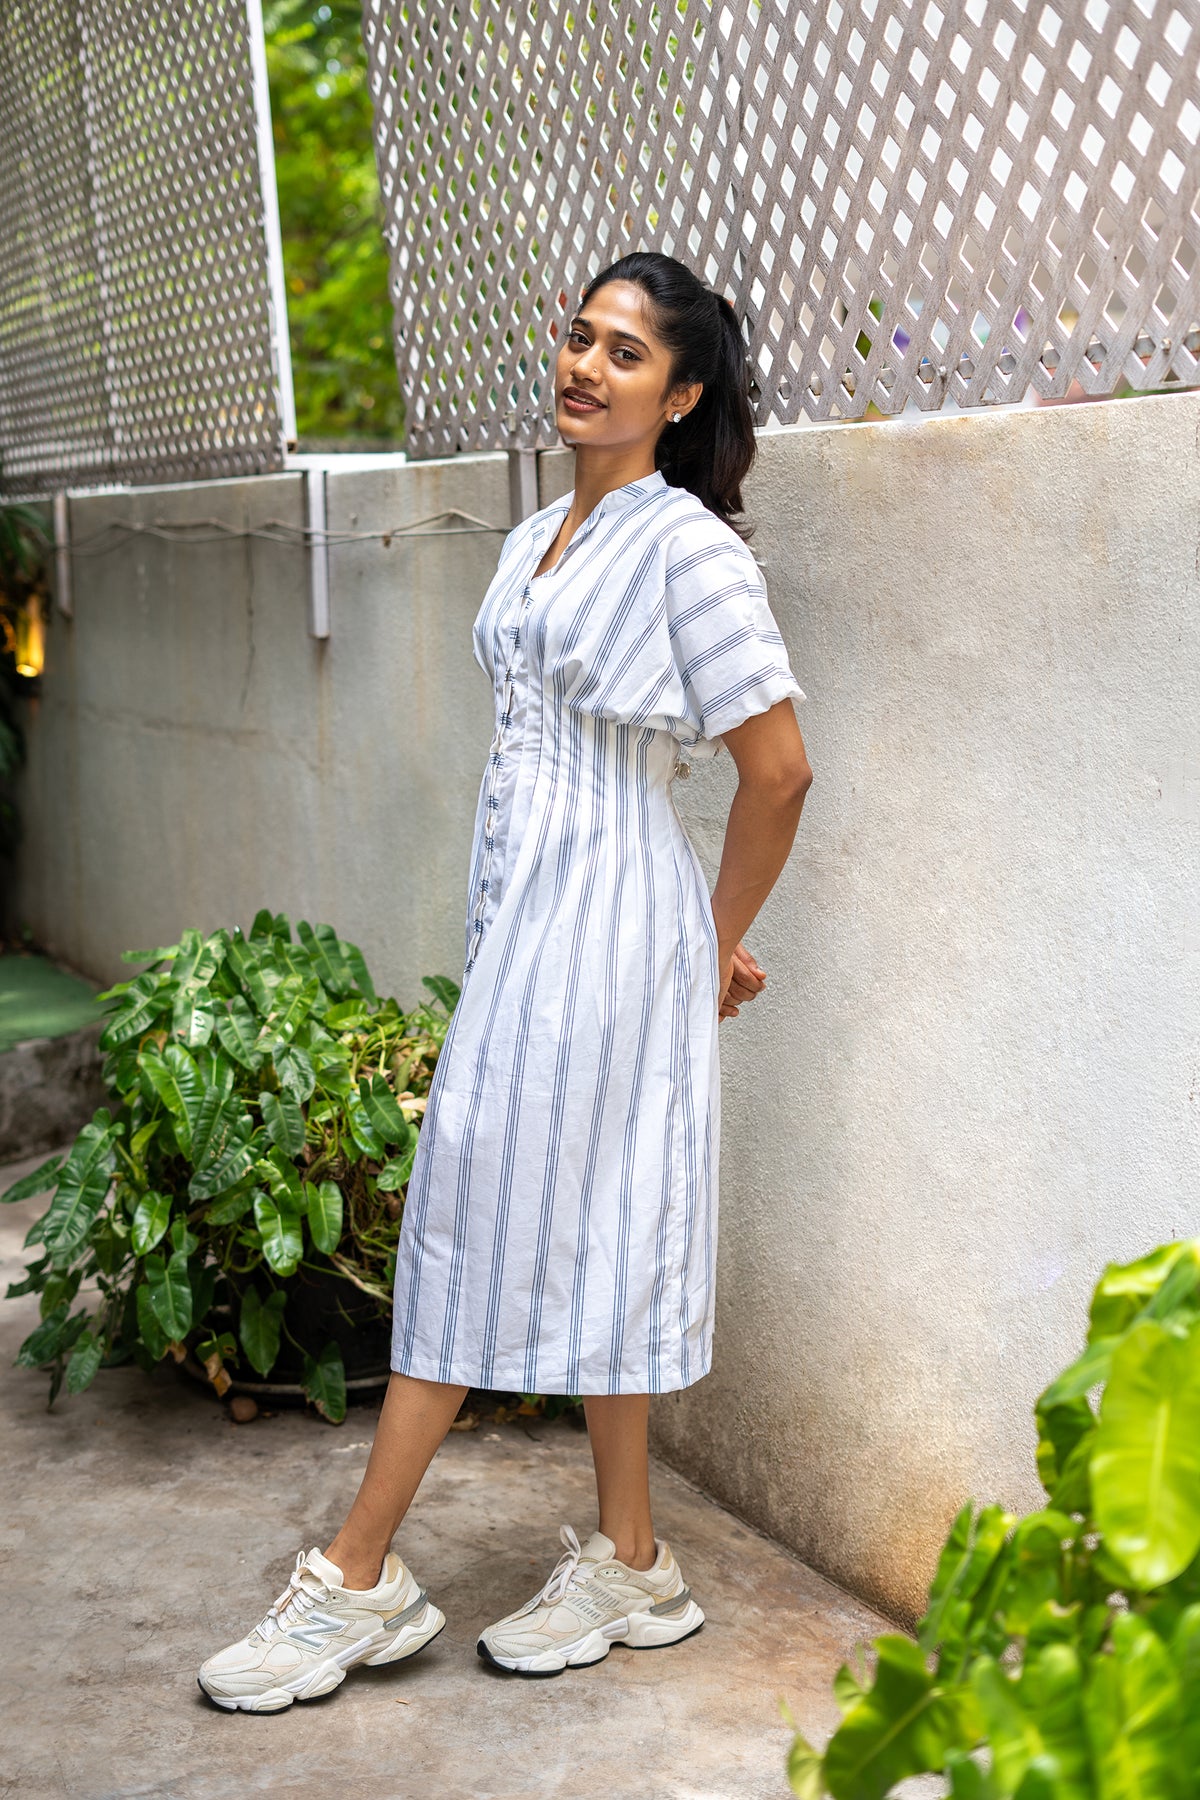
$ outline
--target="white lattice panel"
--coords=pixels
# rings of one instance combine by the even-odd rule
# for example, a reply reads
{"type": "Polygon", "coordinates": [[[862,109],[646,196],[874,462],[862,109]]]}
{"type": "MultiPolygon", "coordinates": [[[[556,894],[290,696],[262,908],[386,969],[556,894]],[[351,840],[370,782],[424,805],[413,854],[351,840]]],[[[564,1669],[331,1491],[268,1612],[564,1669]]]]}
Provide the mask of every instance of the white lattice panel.
{"type": "Polygon", "coordinates": [[[1074,379],[1088,393],[1200,383],[1200,0],[959,0],[863,0],[639,3],[635,0],[457,0],[437,7],[364,0],[380,176],[387,210],[398,355],[413,455],[552,441],[552,363],[559,331],[590,275],[628,249],[659,249],[683,259],[748,318],[759,424],[899,411],[911,400],[925,410],[1064,394],[1074,379]]]}
{"type": "Polygon", "coordinates": [[[8,493],[107,480],[157,481],[266,471],[282,465],[283,429],[271,310],[246,0],[202,0],[157,5],[150,0],[7,0],[0,9],[0,479],[8,493]]]}

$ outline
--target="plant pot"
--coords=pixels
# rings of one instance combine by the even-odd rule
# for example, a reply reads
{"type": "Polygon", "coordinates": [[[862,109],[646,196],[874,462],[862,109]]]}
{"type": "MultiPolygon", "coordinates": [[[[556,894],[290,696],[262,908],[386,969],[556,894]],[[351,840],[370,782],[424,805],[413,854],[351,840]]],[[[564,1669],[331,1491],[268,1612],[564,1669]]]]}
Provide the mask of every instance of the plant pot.
{"type": "MultiPolygon", "coordinates": [[[[230,1367],[231,1392],[248,1394],[271,1405],[306,1404],[302,1386],[304,1350],[316,1359],[331,1340],[338,1345],[345,1369],[348,1401],[372,1399],[384,1391],[390,1376],[391,1320],[372,1297],[364,1294],[331,1267],[301,1268],[284,1282],[287,1298],[279,1354],[267,1377],[258,1376],[242,1356],[237,1371],[230,1367]]],[[[213,1308],[204,1332],[230,1329],[236,1337],[235,1319],[240,1313],[242,1293],[252,1285],[264,1300],[272,1287],[262,1270],[245,1277],[223,1277],[229,1299],[213,1308]]],[[[206,1382],[208,1378],[199,1362],[192,1356],[183,1365],[206,1382]]]]}
{"type": "MultiPolygon", "coordinates": [[[[232,1395],[245,1395],[254,1399],[262,1410],[301,1409],[310,1403],[300,1383],[277,1380],[273,1371],[270,1378],[262,1378],[255,1375],[245,1378],[226,1370],[231,1378],[226,1393],[232,1395]]],[[[391,1370],[349,1378],[346,1383],[347,1405],[368,1403],[379,1399],[386,1390],[391,1370]]],[[[215,1396],[215,1391],[206,1372],[192,1352],[188,1351],[179,1366],[187,1375],[215,1396]]]]}

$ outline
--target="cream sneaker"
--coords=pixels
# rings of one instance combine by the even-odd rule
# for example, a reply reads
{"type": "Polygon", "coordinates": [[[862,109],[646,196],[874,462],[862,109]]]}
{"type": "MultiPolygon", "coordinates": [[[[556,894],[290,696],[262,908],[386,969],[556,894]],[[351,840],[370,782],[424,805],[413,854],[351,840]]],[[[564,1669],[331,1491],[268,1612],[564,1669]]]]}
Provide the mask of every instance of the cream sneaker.
{"type": "Polygon", "coordinates": [[[666,1541],[657,1539],[658,1557],[649,1571],[635,1571],[616,1559],[614,1542],[597,1530],[582,1547],[571,1525],[563,1523],[559,1536],[567,1548],[549,1579],[525,1606],[485,1629],[477,1642],[477,1653],[491,1664],[523,1675],[544,1676],[602,1661],[616,1640],[636,1649],[675,1643],[699,1630],[705,1615],[692,1598],[666,1541]]]}
{"type": "Polygon", "coordinates": [[[446,1620],[397,1554],[388,1552],[377,1585],[366,1592],[342,1587],[342,1571],[315,1548],[298,1554],[288,1586],[249,1635],[204,1661],[197,1676],[201,1689],[223,1709],[270,1713],[329,1692],[342,1683],[349,1668],[358,1664],[377,1665],[405,1659],[433,1640],[444,1627],[446,1620]]]}

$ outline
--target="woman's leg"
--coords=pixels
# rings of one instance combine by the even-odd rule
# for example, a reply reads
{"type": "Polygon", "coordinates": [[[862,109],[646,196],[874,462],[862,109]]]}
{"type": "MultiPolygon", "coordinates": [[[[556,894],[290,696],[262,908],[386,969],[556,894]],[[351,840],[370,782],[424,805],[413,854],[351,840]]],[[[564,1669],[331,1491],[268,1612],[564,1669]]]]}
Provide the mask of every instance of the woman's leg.
{"type": "Polygon", "coordinates": [[[433,1457],[469,1391],[467,1387],[424,1380],[392,1372],[365,1473],[347,1519],[324,1554],[342,1570],[345,1587],[364,1590],[375,1587],[392,1540],[433,1457]]]}
{"type": "Polygon", "coordinates": [[[657,1549],[651,1514],[648,1465],[648,1434],[649,1394],[610,1394],[583,1397],[595,1469],[599,1504],[598,1529],[614,1542],[616,1558],[636,1570],[646,1570],[656,1561],[657,1549]]]}

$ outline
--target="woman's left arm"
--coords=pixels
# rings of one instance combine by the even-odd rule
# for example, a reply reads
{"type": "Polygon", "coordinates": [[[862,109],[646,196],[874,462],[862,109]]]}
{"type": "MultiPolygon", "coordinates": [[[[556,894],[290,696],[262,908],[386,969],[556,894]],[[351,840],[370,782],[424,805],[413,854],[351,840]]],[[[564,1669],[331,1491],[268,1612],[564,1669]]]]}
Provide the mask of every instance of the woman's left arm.
{"type": "Polygon", "coordinates": [[[774,886],[792,848],[804,802],[813,776],[791,698],[786,698],[721,735],[737,767],[738,784],[729,813],[718,877],[710,900],[718,937],[720,1017],[736,1016],[740,1002],[753,997],[763,987],[762,972],[741,941],[774,886]]]}

